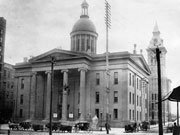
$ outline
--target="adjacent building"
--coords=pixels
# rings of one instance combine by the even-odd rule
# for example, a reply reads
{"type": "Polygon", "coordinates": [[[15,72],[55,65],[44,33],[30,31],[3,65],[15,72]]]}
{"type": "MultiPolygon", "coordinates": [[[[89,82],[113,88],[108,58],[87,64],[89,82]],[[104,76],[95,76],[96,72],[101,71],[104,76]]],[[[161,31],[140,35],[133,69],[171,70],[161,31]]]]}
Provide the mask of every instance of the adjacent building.
{"type": "Polygon", "coordinates": [[[106,114],[108,108],[109,117],[112,127],[121,127],[130,122],[134,122],[149,121],[149,98],[149,84],[148,79],[151,72],[142,54],[137,54],[135,50],[134,53],[124,52],[119,52],[109,53],[109,72],[110,76],[109,85],[110,90],[109,90],[107,95],[106,82],[106,57],[105,53],[101,54],[97,54],[97,42],[98,34],[95,26],[89,18],[88,11],[88,4],[85,0],[81,5],[82,9],[82,13],[79,20],[74,25],[70,34],[71,46],[71,50],[54,49],[39,55],[21,63],[15,64],[15,106],[14,117],[19,121],[26,120],[28,119],[41,121],[49,119],[50,107],[50,94],[51,88],[53,85],[52,111],[54,115],[53,120],[69,121],[70,120],[91,120],[96,115],[99,119],[99,124],[104,124],[106,120],[106,114]],[[51,57],[55,57],[55,61],[53,70],[53,74],[51,73],[52,65],[51,57]]]}
{"type": "MultiPolygon", "coordinates": [[[[158,122],[158,82],[157,68],[156,51],[156,47],[158,46],[161,52],[160,57],[161,64],[160,62],[161,68],[161,76],[162,96],[162,100],[166,98],[169,93],[171,89],[171,80],[167,77],[166,70],[166,55],[167,51],[163,43],[163,39],[160,36],[160,32],[157,23],[156,23],[155,27],[154,25],[153,36],[147,49],[148,57],[148,64],[150,68],[151,72],[151,74],[149,78],[149,98],[150,116],[150,120],[153,122],[158,122]]],[[[171,119],[171,109],[170,102],[166,100],[167,101],[162,102],[162,118],[163,122],[165,122],[171,119]]]]}
{"type": "Polygon", "coordinates": [[[4,105],[3,112],[5,112],[4,119],[7,120],[12,120],[13,113],[14,109],[14,69],[13,65],[6,63],[4,63],[3,79],[3,88],[5,93],[4,96],[4,105]]]}
{"type": "Polygon", "coordinates": [[[5,96],[4,98],[5,92],[5,90],[3,86],[3,79],[4,63],[4,55],[5,41],[6,25],[6,20],[2,17],[0,17],[0,117],[2,118],[4,114],[3,111],[4,106],[5,102],[4,102],[5,100],[5,96]]]}

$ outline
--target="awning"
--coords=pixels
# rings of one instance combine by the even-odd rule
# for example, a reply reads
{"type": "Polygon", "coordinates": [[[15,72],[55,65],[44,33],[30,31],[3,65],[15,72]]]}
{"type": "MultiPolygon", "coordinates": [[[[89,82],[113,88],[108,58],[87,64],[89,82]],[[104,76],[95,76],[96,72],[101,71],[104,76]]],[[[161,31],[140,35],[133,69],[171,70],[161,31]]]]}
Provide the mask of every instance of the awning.
{"type": "Polygon", "coordinates": [[[179,86],[175,88],[174,88],[172,92],[167,99],[171,101],[180,102],[180,86],[179,86]]]}

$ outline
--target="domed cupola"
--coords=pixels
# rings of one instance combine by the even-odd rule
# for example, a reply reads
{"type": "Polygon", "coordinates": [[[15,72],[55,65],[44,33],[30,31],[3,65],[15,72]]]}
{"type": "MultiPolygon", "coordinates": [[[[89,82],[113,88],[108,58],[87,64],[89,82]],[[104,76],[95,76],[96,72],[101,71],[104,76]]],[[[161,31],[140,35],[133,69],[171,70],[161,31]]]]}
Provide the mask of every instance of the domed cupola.
{"type": "Polygon", "coordinates": [[[97,34],[95,25],[93,23],[89,18],[88,13],[88,3],[84,0],[82,4],[81,5],[82,9],[82,13],[79,20],[75,23],[70,34],[71,38],[71,51],[84,52],[88,53],[89,54],[96,54],[96,45],[98,34],[97,34]]]}

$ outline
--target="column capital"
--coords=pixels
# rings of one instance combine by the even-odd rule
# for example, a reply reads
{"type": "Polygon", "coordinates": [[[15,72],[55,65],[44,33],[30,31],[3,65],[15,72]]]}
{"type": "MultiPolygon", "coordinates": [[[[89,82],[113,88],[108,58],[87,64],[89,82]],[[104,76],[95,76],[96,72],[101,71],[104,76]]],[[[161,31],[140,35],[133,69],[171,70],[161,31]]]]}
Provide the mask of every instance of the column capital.
{"type": "Polygon", "coordinates": [[[45,74],[51,74],[51,73],[50,69],[49,71],[45,71],[45,74]]]}
{"type": "Polygon", "coordinates": [[[79,73],[81,71],[85,71],[85,73],[88,69],[85,67],[82,67],[78,68],[79,73]]]}
{"type": "Polygon", "coordinates": [[[70,71],[67,69],[63,69],[62,68],[61,73],[65,73],[64,72],[68,73],[70,71]]]}
{"type": "Polygon", "coordinates": [[[32,76],[37,75],[37,72],[33,71],[31,74],[32,76]]]}

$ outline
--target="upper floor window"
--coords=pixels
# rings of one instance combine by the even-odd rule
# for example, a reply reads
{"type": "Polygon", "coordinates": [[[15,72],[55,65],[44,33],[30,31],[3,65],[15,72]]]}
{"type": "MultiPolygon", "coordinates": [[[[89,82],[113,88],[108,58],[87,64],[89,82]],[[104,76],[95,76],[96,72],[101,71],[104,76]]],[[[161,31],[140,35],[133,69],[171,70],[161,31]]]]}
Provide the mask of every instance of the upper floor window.
{"type": "Polygon", "coordinates": [[[114,84],[118,84],[118,72],[114,72],[114,84]]]}
{"type": "Polygon", "coordinates": [[[135,76],[133,74],[132,78],[133,88],[135,85],[135,76]]]}
{"type": "Polygon", "coordinates": [[[21,89],[24,89],[24,79],[21,79],[21,89]]]}
{"type": "Polygon", "coordinates": [[[131,73],[129,73],[129,84],[131,87],[131,73]]]}
{"type": "Polygon", "coordinates": [[[96,73],[96,85],[99,85],[100,83],[100,74],[98,73],[96,73]]]}
{"type": "Polygon", "coordinates": [[[118,91],[114,91],[114,103],[117,103],[118,101],[118,91]]]}
{"type": "Polygon", "coordinates": [[[137,77],[137,89],[139,89],[139,79],[137,77]]]}
{"type": "Polygon", "coordinates": [[[118,109],[114,109],[113,113],[114,115],[114,119],[118,119],[118,109]]]}
{"type": "Polygon", "coordinates": [[[129,104],[131,104],[131,92],[129,92],[129,104]]]}
{"type": "Polygon", "coordinates": [[[99,92],[96,92],[96,103],[99,103],[99,92]]]}
{"type": "Polygon", "coordinates": [[[133,105],[135,100],[134,94],[133,92],[133,105]]]}
{"type": "Polygon", "coordinates": [[[138,104],[139,98],[138,94],[137,97],[137,107],[139,103],[138,104]]]}
{"type": "Polygon", "coordinates": [[[23,104],[23,95],[20,95],[20,104],[23,104]]]}
{"type": "Polygon", "coordinates": [[[4,72],[4,77],[6,78],[7,71],[5,69],[4,72]]]}
{"type": "Polygon", "coordinates": [[[90,48],[90,43],[88,37],[87,40],[87,52],[90,48]]]}

